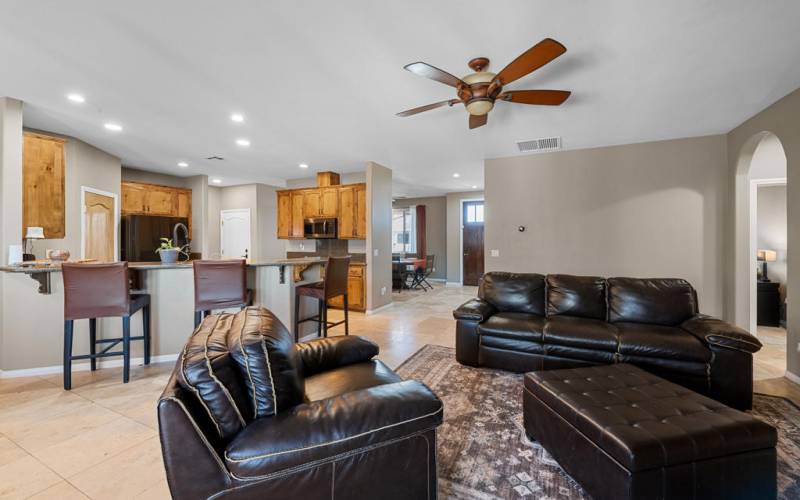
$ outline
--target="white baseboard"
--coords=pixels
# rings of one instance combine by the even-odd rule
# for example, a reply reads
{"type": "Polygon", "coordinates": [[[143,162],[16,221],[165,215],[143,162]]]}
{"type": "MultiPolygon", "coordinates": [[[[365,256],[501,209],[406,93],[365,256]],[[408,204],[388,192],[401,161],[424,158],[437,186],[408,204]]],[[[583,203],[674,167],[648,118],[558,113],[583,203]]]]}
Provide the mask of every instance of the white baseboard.
{"type": "MultiPolygon", "coordinates": [[[[0,378],[13,378],[59,374],[63,373],[63,365],[52,366],[12,370],[0,370],[0,378]]],[[[105,368],[121,367],[123,364],[123,360],[120,358],[109,360],[99,360],[97,364],[98,369],[105,368]]],[[[168,355],[151,356],[151,363],[156,363],[176,361],[178,356],[177,354],[170,354],[168,355]]],[[[73,371],[90,371],[90,364],[87,360],[86,362],[74,363],[72,367],[73,371]]],[[[135,358],[131,358],[131,366],[144,365],[144,360],[142,356],[135,358]]]]}
{"type": "Polygon", "coordinates": [[[785,373],[785,378],[789,379],[792,383],[800,384],[800,376],[797,375],[787,370],[785,373]]]}
{"type": "Polygon", "coordinates": [[[447,281],[445,285],[447,287],[460,287],[462,286],[461,282],[453,282],[447,281]]]}
{"type": "Polygon", "coordinates": [[[394,305],[394,302],[390,302],[392,303],[386,304],[376,309],[368,310],[365,311],[365,315],[373,315],[378,313],[394,305]]]}
{"type": "Polygon", "coordinates": [[[427,281],[437,282],[442,283],[446,282],[446,279],[442,278],[427,278],[427,281]]]}

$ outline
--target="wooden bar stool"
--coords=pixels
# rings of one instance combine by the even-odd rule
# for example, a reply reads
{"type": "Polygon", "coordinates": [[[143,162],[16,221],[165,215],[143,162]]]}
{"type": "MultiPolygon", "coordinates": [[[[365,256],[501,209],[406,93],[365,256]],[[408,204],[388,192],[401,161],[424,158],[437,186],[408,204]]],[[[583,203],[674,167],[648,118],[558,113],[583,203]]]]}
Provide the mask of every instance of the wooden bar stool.
{"type": "Polygon", "coordinates": [[[194,260],[193,264],[194,280],[195,328],[200,325],[204,317],[210,314],[212,310],[236,307],[243,308],[252,304],[252,290],[247,289],[246,260],[227,260],[223,261],[207,260],[194,260]]]}
{"type": "Polygon", "coordinates": [[[123,383],[129,382],[130,360],[130,340],[144,340],[144,364],[148,365],[150,361],[150,295],[143,293],[131,293],[129,289],[129,274],[127,262],[104,264],[62,264],[62,271],[64,290],[64,351],[63,355],[64,379],[64,390],[71,390],[71,366],[73,360],[90,359],[90,369],[95,371],[97,358],[123,355],[123,383]],[[90,354],[72,356],[74,319],[89,319],[90,335],[90,354]],[[97,339],[96,322],[98,317],[122,317],[123,336],[119,338],[97,339]],[[141,308],[143,319],[143,336],[130,337],[130,317],[141,308]],[[108,344],[99,354],[96,350],[97,344],[108,344]],[[122,342],[122,351],[109,351],[115,346],[122,342]]]}
{"type": "Polygon", "coordinates": [[[350,257],[329,257],[324,271],[325,276],[323,281],[297,286],[295,290],[295,305],[294,326],[295,340],[299,342],[299,324],[308,321],[313,321],[319,324],[319,337],[327,337],[327,329],[341,324],[345,324],[345,335],[349,335],[348,302],[347,286],[350,257]],[[328,300],[343,295],[344,320],[330,324],[327,319],[328,300]],[[305,296],[317,299],[319,303],[319,312],[316,316],[312,316],[304,319],[299,319],[300,311],[300,298],[305,296]]]}

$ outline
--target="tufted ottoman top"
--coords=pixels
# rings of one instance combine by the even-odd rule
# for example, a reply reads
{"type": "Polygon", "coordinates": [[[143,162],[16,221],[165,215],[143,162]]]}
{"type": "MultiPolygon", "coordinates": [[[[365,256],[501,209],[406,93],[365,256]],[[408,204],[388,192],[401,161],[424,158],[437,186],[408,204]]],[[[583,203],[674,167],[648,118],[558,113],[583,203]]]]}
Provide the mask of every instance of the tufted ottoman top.
{"type": "Polygon", "coordinates": [[[617,364],[604,366],[534,372],[525,375],[524,384],[525,390],[531,393],[628,470],[634,472],[710,459],[747,451],[774,447],[777,439],[776,430],[771,426],[745,413],[728,407],[716,401],[664,380],[629,364],[617,364]]]}

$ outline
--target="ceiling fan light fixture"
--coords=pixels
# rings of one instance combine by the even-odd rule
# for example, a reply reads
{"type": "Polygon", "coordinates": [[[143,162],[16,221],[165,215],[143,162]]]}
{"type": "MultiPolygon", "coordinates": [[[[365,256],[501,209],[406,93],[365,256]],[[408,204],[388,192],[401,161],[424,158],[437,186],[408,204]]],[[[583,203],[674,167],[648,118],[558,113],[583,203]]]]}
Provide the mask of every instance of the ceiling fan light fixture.
{"type": "Polygon", "coordinates": [[[481,83],[490,83],[494,78],[497,74],[490,72],[477,72],[465,76],[461,79],[469,85],[481,83]]]}
{"type": "Polygon", "coordinates": [[[493,108],[494,104],[493,100],[487,98],[485,99],[474,99],[466,104],[466,108],[469,114],[477,116],[485,115],[490,112],[493,108]]]}

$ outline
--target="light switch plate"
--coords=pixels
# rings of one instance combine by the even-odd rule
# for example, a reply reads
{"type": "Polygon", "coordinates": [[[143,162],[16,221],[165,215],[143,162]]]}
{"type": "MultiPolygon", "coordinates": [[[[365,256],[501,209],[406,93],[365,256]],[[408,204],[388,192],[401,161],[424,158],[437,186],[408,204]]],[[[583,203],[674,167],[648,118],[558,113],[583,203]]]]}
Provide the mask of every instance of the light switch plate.
{"type": "Polygon", "coordinates": [[[493,249],[490,251],[491,257],[499,257],[499,250],[495,249],[493,249]]]}
{"type": "Polygon", "coordinates": [[[378,255],[379,257],[379,248],[378,250],[377,248],[373,250],[373,256],[377,257],[378,255]]]}

